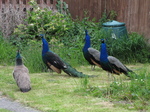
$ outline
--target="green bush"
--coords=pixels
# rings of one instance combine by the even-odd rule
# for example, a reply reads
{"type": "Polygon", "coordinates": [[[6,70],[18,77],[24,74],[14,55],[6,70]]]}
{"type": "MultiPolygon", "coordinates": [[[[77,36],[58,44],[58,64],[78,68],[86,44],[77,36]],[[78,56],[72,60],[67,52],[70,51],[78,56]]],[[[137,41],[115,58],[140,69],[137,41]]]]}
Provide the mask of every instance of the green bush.
{"type": "Polygon", "coordinates": [[[8,42],[5,40],[4,39],[2,35],[2,33],[0,33],[0,65],[11,65],[15,64],[16,51],[16,47],[12,45],[8,42]]]}
{"type": "MultiPolygon", "coordinates": [[[[45,9],[47,8],[42,9],[38,6],[36,2],[32,1],[30,1],[29,4],[33,7],[33,11],[29,11],[27,12],[27,16],[25,20],[25,24],[21,24],[17,26],[17,27],[14,31],[15,38],[20,38],[21,42],[26,44],[29,40],[36,39],[37,36],[42,33],[55,36],[62,36],[67,29],[68,31],[68,27],[66,27],[72,23],[67,22],[71,19],[69,17],[58,12],[54,12],[51,10],[45,9]]],[[[19,41],[15,42],[14,40],[14,43],[16,43],[19,41]]]]}

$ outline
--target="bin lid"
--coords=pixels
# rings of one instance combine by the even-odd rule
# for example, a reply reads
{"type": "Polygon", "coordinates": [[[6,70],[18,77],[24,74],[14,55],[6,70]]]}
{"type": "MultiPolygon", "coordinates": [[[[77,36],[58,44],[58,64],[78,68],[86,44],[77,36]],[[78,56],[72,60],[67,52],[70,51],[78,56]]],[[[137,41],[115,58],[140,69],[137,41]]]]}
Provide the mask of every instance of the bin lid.
{"type": "Polygon", "coordinates": [[[111,20],[113,21],[106,22],[101,25],[108,27],[111,27],[124,26],[125,24],[126,23],[115,21],[116,20],[111,20]]]}

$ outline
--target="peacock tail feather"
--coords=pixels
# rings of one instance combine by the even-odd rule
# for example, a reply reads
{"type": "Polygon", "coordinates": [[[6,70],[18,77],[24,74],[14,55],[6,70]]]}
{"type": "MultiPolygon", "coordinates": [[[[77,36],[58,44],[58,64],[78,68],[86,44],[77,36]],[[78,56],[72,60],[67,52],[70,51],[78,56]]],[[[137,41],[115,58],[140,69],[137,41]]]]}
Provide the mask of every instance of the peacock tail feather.
{"type": "Polygon", "coordinates": [[[64,72],[70,76],[82,78],[89,77],[96,77],[93,75],[87,75],[83,73],[78,71],[69,64],[63,60],[62,61],[66,64],[67,68],[62,70],[64,71],[64,72]]]}

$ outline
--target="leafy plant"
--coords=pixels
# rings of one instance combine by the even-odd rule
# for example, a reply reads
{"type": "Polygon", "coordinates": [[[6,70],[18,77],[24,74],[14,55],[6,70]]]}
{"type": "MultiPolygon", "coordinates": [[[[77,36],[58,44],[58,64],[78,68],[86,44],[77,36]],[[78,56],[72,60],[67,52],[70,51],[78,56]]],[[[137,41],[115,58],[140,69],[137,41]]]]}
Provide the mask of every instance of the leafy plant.
{"type": "Polygon", "coordinates": [[[15,64],[16,49],[16,47],[12,45],[7,41],[4,39],[2,34],[0,31],[0,53],[1,51],[0,58],[0,64],[3,65],[10,65],[15,64]]]}
{"type": "Polygon", "coordinates": [[[54,12],[45,8],[46,9],[40,9],[36,2],[32,1],[29,2],[29,3],[33,8],[33,10],[32,11],[28,11],[27,16],[25,20],[25,24],[22,24],[18,25],[18,29],[17,27],[14,32],[15,38],[19,38],[22,40],[19,42],[25,42],[25,45],[29,40],[33,39],[36,39],[37,35],[39,35],[41,33],[52,35],[55,35],[62,36],[67,29],[68,29],[67,25],[68,25],[67,16],[64,15],[58,12],[54,12]]]}
{"type": "Polygon", "coordinates": [[[56,6],[59,13],[64,14],[69,14],[69,10],[68,10],[66,2],[60,1],[62,0],[57,0],[57,2],[56,6]]]}

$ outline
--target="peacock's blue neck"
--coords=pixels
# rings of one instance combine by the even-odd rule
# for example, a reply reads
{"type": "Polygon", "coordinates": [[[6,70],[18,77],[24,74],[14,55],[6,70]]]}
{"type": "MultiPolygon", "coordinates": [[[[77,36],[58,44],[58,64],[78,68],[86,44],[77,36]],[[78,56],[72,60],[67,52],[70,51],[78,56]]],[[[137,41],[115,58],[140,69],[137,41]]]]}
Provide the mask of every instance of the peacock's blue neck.
{"type": "Polygon", "coordinates": [[[49,48],[48,42],[47,42],[45,38],[42,38],[43,47],[42,52],[42,54],[43,56],[46,52],[50,51],[49,48]]]}
{"type": "Polygon", "coordinates": [[[83,51],[87,51],[90,46],[91,48],[91,44],[90,37],[86,32],[85,40],[85,44],[83,50],[83,51]]]}
{"type": "Polygon", "coordinates": [[[101,48],[100,53],[101,51],[100,56],[100,61],[103,62],[107,62],[108,60],[108,58],[106,57],[108,57],[106,44],[104,43],[101,44],[101,48]]]}

